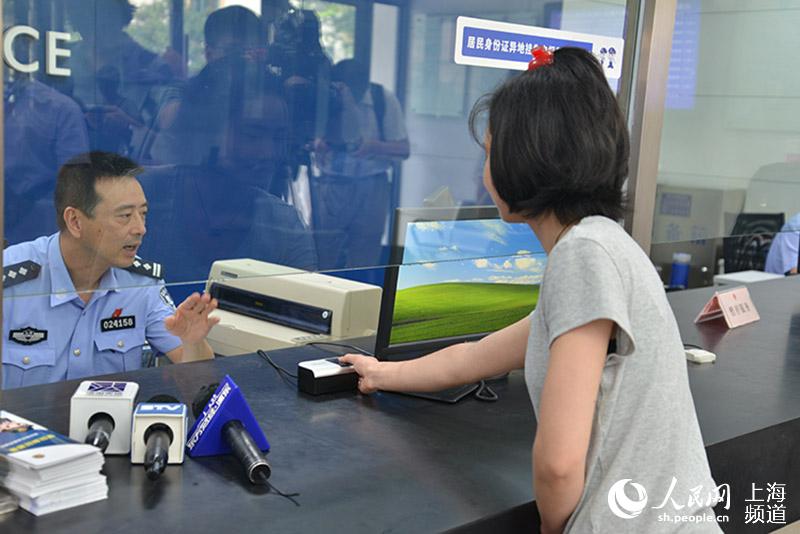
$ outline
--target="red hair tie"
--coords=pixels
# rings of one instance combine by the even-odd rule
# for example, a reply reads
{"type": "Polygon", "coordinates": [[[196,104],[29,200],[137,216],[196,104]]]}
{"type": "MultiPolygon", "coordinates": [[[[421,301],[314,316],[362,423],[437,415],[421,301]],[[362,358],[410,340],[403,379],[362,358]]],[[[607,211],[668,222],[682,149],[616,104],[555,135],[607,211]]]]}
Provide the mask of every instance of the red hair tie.
{"type": "Polygon", "coordinates": [[[552,52],[541,46],[537,46],[532,49],[531,53],[534,58],[529,62],[527,70],[531,71],[543,66],[552,64],[554,56],[552,52]]]}

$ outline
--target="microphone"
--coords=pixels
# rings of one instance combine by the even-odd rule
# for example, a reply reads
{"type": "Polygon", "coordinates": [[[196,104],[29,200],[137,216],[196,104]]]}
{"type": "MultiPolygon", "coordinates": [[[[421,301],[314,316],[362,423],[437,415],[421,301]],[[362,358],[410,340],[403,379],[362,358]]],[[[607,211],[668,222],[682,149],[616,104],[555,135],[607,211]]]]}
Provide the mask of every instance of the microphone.
{"type": "MultiPolygon", "coordinates": [[[[173,440],[173,433],[167,425],[160,423],[154,423],[145,430],[144,440],[146,444],[143,463],[147,477],[151,480],[155,480],[163,473],[169,460],[169,447],[173,440]]],[[[148,403],[171,404],[180,404],[177,398],[167,395],[157,395],[148,399],[148,403]]]]}
{"type": "Polygon", "coordinates": [[[173,440],[173,435],[170,429],[166,425],[160,424],[154,424],[145,431],[145,437],[146,447],[143,462],[146,473],[149,479],[154,480],[162,474],[169,460],[169,447],[173,440]]]}
{"type": "Polygon", "coordinates": [[[226,441],[231,447],[234,454],[244,468],[247,476],[251,483],[258,484],[267,485],[267,480],[271,473],[271,468],[264,455],[258,448],[251,435],[247,431],[241,421],[237,420],[231,420],[224,424],[222,428],[223,435],[226,441]]]}
{"type": "Polygon", "coordinates": [[[131,382],[105,381],[82,381],[71,398],[69,438],[79,442],[83,442],[97,447],[106,454],[126,454],[130,453],[131,435],[131,426],[133,406],[139,388],[138,384],[131,382]]]}
{"type": "Polygon", "coordinates": [[[248,480],[253,484],[266,484],[272,470],[262,451],[269,451],[269,445],[240,390],[227,374],[222,383],[210,385],[201,389],[193,401],[192,406],[196,420],[189,434],[186,447],[190,456],[195,457],[233,453],[241,464],[248,480]]]}
{"type": "Polygon", "coordinates": [[[111,435],[115,426],[113,418],[108,413],[100,412],[91,416],[88,423],[88,432],[84,442],[99,448],[101,452],[105,452],[110,442],[111,435]]]}
{"type": "Polygon", "coordinates": [[[271,473],[271,468],[262,451],[268,451],[270,447],[260,427],[239,388],[228,374],[220,384],[214,384],[201,388],[192,403],[193,413],[196,417],[185,446],[190,456],[199,457],[233,453],[244,469],[247,479],[253,484],[266,486],[270,490],[299,506],[301,505],[294,499],[299,493],[283,493],[268,481],[271,473]]]}
{"type": "Polygon", "coordinates": [[[134,412],[131,442],[131,464],[143,464],[147,477],[151,480],[156,480],[164,471],[168,464],[179,464],[184,461],[183,446],[186,434],[187,420],[187,408],[174,397],[167,395],[156,395],[144,403],[140,403],[134,412]]]}

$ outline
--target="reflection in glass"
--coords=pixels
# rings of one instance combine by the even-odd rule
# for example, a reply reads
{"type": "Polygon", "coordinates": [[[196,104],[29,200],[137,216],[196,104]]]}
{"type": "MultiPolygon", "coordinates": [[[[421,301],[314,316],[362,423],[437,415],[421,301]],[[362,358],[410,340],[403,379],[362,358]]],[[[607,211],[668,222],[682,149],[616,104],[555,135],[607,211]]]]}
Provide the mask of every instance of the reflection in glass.
{"type": "Polygon", "coordinates": [[[625,7],[536,1],[475,11],[457,2],[373,5],[304,0],[268,4],[252,0],[221,1],[115,0],[3,0],[7,21],[70,32],[71,57],[62,59],[72,72],[65,80],[39,73],[25,78],[7,69],[6,113],[7,142],[6,179],[8,193],[6,237],[13,244],[53,232],[55,224],[51,195],[56,170],[66,159],[91,148],[127,155],[147,168],[142,180],[153,209],[146,251],[165,266],[169,283],[205,279],[212,260],[240,254],[308,269],[364,268],[386,263],[394,209],[401,206],[481,204],[489,200],[479,178],[483,155],[466,132],[466,114],[475,100],[511,74],[505,70],[455,65],[452,60],[453,21],[457,14],[589,32],[591,20],[606,33],[620,34],[625,7]],[[287,241],[301,242],[304,253],[288,250],[287,241]]]}
{"type": "Polygon", "coordinates": [[[163,164],[150,166],[142,179],[153,207],[150,222],[154,237],[145,247],[147,253],[163,262],[172,281],[202,280],[207,276],[211,263],[217,259],[247,257],[310,270],[317,269],[317,259],[312,237],[293,206],[286,202],[290,174],[296,166],[291,150],[302,151],[303,147],[293,145],[290,101],[293,95],[286,90],[285,82],[268,67],[265,55],[263,30],[255,13],[237,5],[212,12],[204,25],[207,65],[184,84],[167,106],[170,119],[165,123],[153,152],[163,164]]]}
{"type": "MultiPolygon", "coordinates": [[[[335,63],[354,57],[355,35],[355,6],[321,0],[291,0],[291,5],[296,9],[315,13],[320,22],[319,27],[319,41],[328,57],[335,63]]],[[[279,36],[277,41],[281,40],[279,36]]]]}
{"type": "Polygon", "coordinates": [[[726,4],[705,0],[678,0],[661,144],[656,205],[653,228],[653,261],[665,267],[670,263],[672,251],[692,254],[690,286],[702,271],[730,273],[749,269],[783,274],[797,267],[797,239],[795,218],[800,210],[800,144],[797,133],[797,70],[785,67],[795,61],[792,51],[800,39],[795,29],[800,19],[796,1],[779,6],[726,4]],[[740,42],[759,42],[758,51],[737,47],[740,42]],[[680,249],[668,243],[681,242],[680,249]],[[722,247],[715,238],[724,238],[722,247]]]}
{"type": "Polygon", "coordinates": [[[74,155],[89,150],[89,140],[85,121],[78,105],[69,98],[52,88],[25,75],[18,75],[12,80],[8,80],[5,86],[4,112],[5,158],[5,238],[8,243],[19,243],[52,232],[55,227],[55,210],[53,202],[54,177],[59,167],[74,155]]]}
{"type": "Polygon", "coordinates": [[[355,60],[342,60],[333,67],[331,75],[334,114],[329,117],[329,127],[325,136],[316,143],[315,159],[316,163],[315,174],[310,183],[314,226],[321,268],[333,268],[380,265],[381,260],[381,241],[390,208],[390,172],[394,164],[409,156],[409,142],[400,105],[394,94],[378,84],[370,83],[367,66],[355,60]]]}
{"type": "MultiPolygon", "coordinates": [[[[60,61],[72,74],[64,79],[39,72],[24,75],[4,66],[6,238],[11,246],[3,257],[7,265],[36,259],[43,271],[36,279],[5,289],[4,345],[16,344],[4,353],[7,387],[27,385],[46,380],[137,368],[147,340],[155,353],[172,350],[149,325],[161,316],[135,313],[135,327],[123,329],[126,339],[102,331],[102,320],[122,317],[148,299],[157,307],[169,297],[162,284],[176,284],[173,296],[179,302],[205,281],[214,260],[246,257],[307,270],[354,269],[340,274],[381,284],[384,274],[357,269],[388,264],[396,207],[481,205],[490,202],[482,183],[483,152],[468,135],[465,116],[476,100],[514,72],[457,65],[452,62],[453,20],[460,15],[620,36],[624,19],[624,4],[568,3],[534,0],[474,9],[457,1],[374,4],[359,2],[223,0],[2,0],[6,25],[28,24],[42,32],[53,30],[68,32],[71,56],[60,61]],[[149,208],[139,236],[119,246],[141,253],[141,264],[159,265],[158,278],[135,277],[107,258],[105,241],[92,246],[95,262],[74,268],[56,245],[63,212],[57,215],[53,198],[58,170],[68,159],[91,150],[102,150],[132,159],[144,168],[138,183],[149,208]],[[77,335],[56,325],[84,305],[90,317],[77,335]],[[84,363],[95,350],[114,365],[84,363]],[[79,293],[93,277],[98,284],[92,293],[79,293]],[[31,346],[8,340],[12,329],[20,340],[35,341],[31,346]],[[65,315],[52,321],[42,310],[65,315]],[[102,262],[113,266],[96,273],[102,262]],[[105,299],[127,299],[119,305],[105,299]]],[[[25,62],[43,58],[43,47],[22,38],[15,43],[15,55],[25,62]]],[[[449,260],[471,262],[495,253],[465,243],[449,260]]],[[[518,249],[497,253],[513,264],[518,249]]]]}
{"type": "Polygon", "coordinates": [[[93,1],[70,0],[65,3],[67,19],[77,34],[70,59],[74,88],[73,97],[83,108],[89,130],[92,148],[128,155],[138,156],[138,148],[158,112],[163,87],[174,77],[175,73],[167,55],[162,57],[135,40],[126,30],[133,20],[136,9],[128,0],[93,1]]]}

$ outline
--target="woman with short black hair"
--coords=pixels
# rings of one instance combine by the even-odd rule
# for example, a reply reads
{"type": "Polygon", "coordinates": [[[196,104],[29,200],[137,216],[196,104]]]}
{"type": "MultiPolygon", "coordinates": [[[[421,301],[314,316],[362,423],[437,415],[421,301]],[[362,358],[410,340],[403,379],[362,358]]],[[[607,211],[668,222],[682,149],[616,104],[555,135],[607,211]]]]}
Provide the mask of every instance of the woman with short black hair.
{"type": "Polygon", "coordinates": [[[379,390],[434,391],[523,368],[538,422],[532,454],[534,487],[543,533],[603,533],[720,532],[712,508],[720,496],[709,468],[690,391],[682,341],[660,279],[648,257],[616,221],[624,214],[623,186],[628,166],[629,144],[625,122],[599,63],[588,51],[566,47],[553,52],[536,48],[528,71],[510,80],[477,105],[469,122],[477,139],[477,118],[488,109],[484,182],[504,221],[528,223],[548,255],[537,307],[530,316],[475,343],[456,345],[415,360],[383,363],[369,357],[348,354],[341,360],[354,365],[363,394],[379,390]]]}

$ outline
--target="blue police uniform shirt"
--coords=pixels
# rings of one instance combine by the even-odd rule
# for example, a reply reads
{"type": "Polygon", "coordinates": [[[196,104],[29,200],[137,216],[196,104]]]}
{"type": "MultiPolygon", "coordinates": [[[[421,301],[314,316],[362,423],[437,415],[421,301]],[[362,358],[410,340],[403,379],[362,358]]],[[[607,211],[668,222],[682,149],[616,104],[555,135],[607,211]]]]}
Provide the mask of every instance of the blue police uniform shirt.
{"type": "Polygon", "coordinates": [[[777,274],[784,274],[788,272],[793,268],[798,267],[798,244],[800,241],[800,212],[794,215],[784,224],[779,233],[774,236],[768,253],[764,271],[777,274]]]}
{"type": "Polygon", "coordinates": [[[163,281],[117,268],[111,268],[102,277],[89,302],[85,304],[76,292],[60,251],[59,238],[56,234],[9,247],[3,253],[4,265],[9,266],[29,260],[39,263],[42,272],[34,279],[19,283],[5,289],[3,301],[3,389],[126,371],[142,368],[143,345],[148,342],[155,351],[166,353],[179,347],[182,341],[167,331],[163,320],[174,313],[174,306],[163,281]]]}

